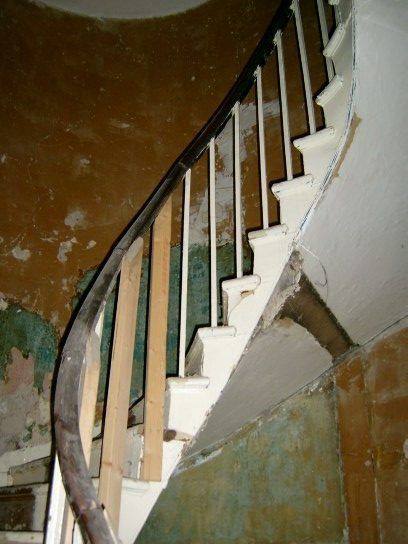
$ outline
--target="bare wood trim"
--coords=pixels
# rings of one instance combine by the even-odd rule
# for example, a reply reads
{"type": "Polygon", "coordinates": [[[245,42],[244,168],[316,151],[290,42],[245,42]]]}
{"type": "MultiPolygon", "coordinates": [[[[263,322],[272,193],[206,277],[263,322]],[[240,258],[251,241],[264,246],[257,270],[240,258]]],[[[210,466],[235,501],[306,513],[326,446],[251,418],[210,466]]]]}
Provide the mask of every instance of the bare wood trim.
{"type": "MultiPolygon", "coordinates": [[[[96,327],[97,330],[91,334],[86,345],[85,363],[86,367],[84,376],[83,391],[79,426],[83,449],[86,462],[89,468],[92,445],[92,437],[95,419],[95,413],[100,372],[100,343],[101,331],[103,323],[103,311],[96,327]]],[[[73,542],[75,521],[73,513],[71,509],[67,509],[64,528],[65,536],[64,540],[65,544],[70,544],[73,542]]]]}
{"type": "Polygon", "coordinates": [[[114,529],[118,532],[120,510],[128,411],[133,361],[142,260],[143,238],[138,238],[132,245],[122,260],[121,267],[112,356],[102,450],[99,489],[99,498],[108,511],[114,529]]]}
{"type": "Polygon", "coordinates": [[[144,418],[144,450],[141,479],[149,481],[160,481],[162,474],[162,463],[164,416],[164,406],[166,359],[167,322],[168,306],[170,259],[171,219],[172,201],[170,197],[155,222],[153,229],[150,298],[147,349],[146,380],[144,418]]]}

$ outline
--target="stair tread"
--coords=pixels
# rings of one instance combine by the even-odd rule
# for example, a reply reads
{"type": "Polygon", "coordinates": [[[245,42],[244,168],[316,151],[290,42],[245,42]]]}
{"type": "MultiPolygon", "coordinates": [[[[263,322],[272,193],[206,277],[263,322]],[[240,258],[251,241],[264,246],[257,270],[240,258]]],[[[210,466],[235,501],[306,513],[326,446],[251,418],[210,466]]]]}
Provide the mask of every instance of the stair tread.
{"type": "Polygon", "coordinates": [[[226,292],[229,291],[238,291],[256,288],[260,283],[261,279],[258,275],[254,274],[252,275],[245,275],[240,278],[236,278],[228,280],[224,280],[222,283],[222,290],[226,292]]]}
{"type": "Polygon", "coordinates": [[[304,137],[295,139],[293,142],[293,144],[296,148],[302,152],[316,147],[331,142],[335,136],[335,131],[334,127],[328,127],[318,131],[313,134],[310,134],[304,137]]]}
{"type": "Polygon", "coordinates": [[[331,100],[336,96],[343,86],[344,78],[340,75],[335,75],[322,91],[319,94],[316,98],[316,102],[319,106],[323,107],[331,100]]]}
{"type": "Polygon", "coordinates": [[[276,198],[279,200],[284,196],[300,192],[304,190],[308,190],[314,185],[315,179],[312,174],[307,174],[302,176],[291,179],[293,180],[288,180],[273,184],[271,189],[276,198]]]}
{"type": "Polygon", "coordinates": [[[341,44],[345,35],[346,27],[344,23],[339,23],[329,41],[323,51],[323,55],[327,58],[331,60],[334,55],[341,44]]]}
{"type": "Polygon", "coordinates": [[[254,231],[248,232],[248,238],[250,243],[261,239],[265,239],[280,238],[285,237],[288,231],[287,226],[283,224],[280,224],[266,229],[262,229],[254,231]]]}
{"type": "Polygon", "coordinates": [[[207,389],[209,385],[210,381],[208,377],[198,376],[189,376],[185,377],[175,377],[167,378],[166,383],[166,389],[170,391],[178,389],[181,390],[200,390],[207,389]]]}
{"type": "Polygon", "coordinates": [[[236,335],[236,331],[235,327],[231,326],[218,326],[216,327],[200,327],[197,332],[197,337],[201,340],[208,338],[232,337],[236,335]]]}

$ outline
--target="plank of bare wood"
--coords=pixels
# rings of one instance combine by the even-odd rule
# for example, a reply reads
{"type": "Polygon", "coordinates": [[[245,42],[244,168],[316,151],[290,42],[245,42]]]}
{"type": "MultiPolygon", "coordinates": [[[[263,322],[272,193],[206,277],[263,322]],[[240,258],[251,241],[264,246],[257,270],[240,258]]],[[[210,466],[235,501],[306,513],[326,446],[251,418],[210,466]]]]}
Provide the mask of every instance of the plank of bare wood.
{"type": "Polygon", "coordinates": [[[146,379],[144,413],[144,447],[141,479],[148,481],[160,481],[162,476],[162,462],[164,419],[164,405],[166,362],[166,349],[170,259],[171,219],[172,202],[170,197],[157,217],[153,227],[151,275],[147,348],[146,379]]]}
{"type": "Polygon", "coordinates": [[[105,420],[101,460],[99,491],[99,497],[108,512],[113,527],[117,532],[119,525],[119,521],[126,435],[134,349],[142,260],[143,238],[138,238],[132,245],[122,260],[121,267],[112,356],[105,420]]]}
{"type": "MultiPolygon", "coordinates": [[[[80,418],[79,422],[81,439],[85,458],[89,467],[92,444],[92,437],[94,425],[100,370],[100,342],[103,319],[103,312],[102,312],[95,331],[91,335],[88,340],[86,347],[85,362],[85,371],[82,396],[80,418]]],[[[63,543],[70,544],[73,542],[73,535],[74,531],[80,532],[77,526],[74,529],[75,523],[72,510],[67,508],[64,523],[65,538],[63,543]]]]}

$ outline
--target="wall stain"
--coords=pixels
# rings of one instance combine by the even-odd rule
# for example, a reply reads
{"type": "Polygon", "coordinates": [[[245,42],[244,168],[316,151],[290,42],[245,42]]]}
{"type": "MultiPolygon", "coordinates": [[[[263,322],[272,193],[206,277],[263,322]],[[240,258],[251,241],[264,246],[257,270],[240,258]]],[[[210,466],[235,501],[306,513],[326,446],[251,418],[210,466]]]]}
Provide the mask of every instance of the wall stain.
{"type": "Polygon", "coordinates": [[[170,480],[168,486],[160,497],[137,542],[196,544],[207,542],[218,543],[266,543],[287,544],[295,542],[343,543],[344,515],[341,499],[341,477],[337,452],[332,380],[324,377],[321,389],[295,394],[262,420],[250,425],[223,447],[222,452],[199,465],[178,474],[170,480]]]}

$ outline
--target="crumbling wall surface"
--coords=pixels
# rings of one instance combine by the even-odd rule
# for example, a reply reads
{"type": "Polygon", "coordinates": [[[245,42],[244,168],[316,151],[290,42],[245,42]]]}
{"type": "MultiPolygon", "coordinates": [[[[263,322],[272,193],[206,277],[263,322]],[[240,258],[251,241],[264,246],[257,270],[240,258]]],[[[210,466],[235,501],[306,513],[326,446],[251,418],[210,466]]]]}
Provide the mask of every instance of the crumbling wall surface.
{"type": "Polygon", "coordinates": [[[405,542],[408,534],[408,519],[406,515],[408,499],[408,329],[406,328],[375,342],[338,367],[336,377],[341,451],[344,468],[345,488],[351,544],[357,543],[380,542],[384,544],[399,544],[405,542]]]}
{"type": "Polygon", "coordinates": [[[52,325],[37,314],[26,310],[18,305],[10,303],[0,298],[0,456],[7,451],[12,451],[28,444],[35,445],[50,441],[50,395],[52,378],[57,352],[58,336],[56,331],[52,325]]]}
{"type": "Polygon", "coordinates": [[[356,349],[323,376],[256,421],[245,427],[222,447],[187,458],[160,498],[140,537],[138,542],[197,544],[202,542],[223,543],[249,543],[290,544],[295,542],[369,544],[404,544],[408,533],[406,510],[408,494],[408,328],[404,325],[361,348],[356,349]]]}
{"type": "Polygon", "coordinates": [[[295,542],[342,543],[345,526],[344,508],[342,502],[340,465],[338,457],[333,378],[329,377],[320,380],[292,397],[256,422],[246,427],[222,448],[209,452],[207,457],[197,458],[194,465],[180,472],[172,478],[159,500],[138,541],[142,544],[146,542],[195,544],[204,542],[221,543],[266,543],[287,544],[295,542]]]}

